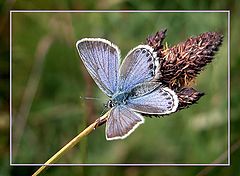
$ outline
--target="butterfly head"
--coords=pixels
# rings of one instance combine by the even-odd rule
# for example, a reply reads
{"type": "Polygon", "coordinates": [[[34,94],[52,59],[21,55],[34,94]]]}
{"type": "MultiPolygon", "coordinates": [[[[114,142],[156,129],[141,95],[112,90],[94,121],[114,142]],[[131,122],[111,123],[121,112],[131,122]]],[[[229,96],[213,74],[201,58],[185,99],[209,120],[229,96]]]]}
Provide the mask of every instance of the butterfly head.
{"type": "Polygon", "coordinates": [[[110,108],[114,107],[114,104],[112,100],[109,100],[105,105],[106,108],[110,108]]]}

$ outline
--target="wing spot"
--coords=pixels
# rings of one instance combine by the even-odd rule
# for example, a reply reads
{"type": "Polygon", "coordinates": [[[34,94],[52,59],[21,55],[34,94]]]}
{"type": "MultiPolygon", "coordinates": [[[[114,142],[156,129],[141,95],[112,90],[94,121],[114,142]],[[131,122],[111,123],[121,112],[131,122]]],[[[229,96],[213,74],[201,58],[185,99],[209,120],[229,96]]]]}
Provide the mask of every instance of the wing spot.
{"type": "Polygon", "coordinates": [[[150,64],[149,67],[149,69],[152,69],[153,68],[153,64],[150,64]]]}
{"type": "Polygon", "coordinates": [[[170,101],[167,103],[170,105],[172,105],[172,102],[170,101]]]}
{"type": "Polygon", "coordinates": [[[150,74],[150,76],[154,76],[154,71],[151,71],[150,74]]]}
{"type": "Polygon", "coordinates": [[[139,49],[137,50],[136,50],[135,54],[138,55],[140,51],[141,53],[141,50],[139,49]]]}
{"type": "Polygon", "coordinates": [[[168,96],[168,93],[165,92],[161,95],[165,96],[168,96]]]}
{"type": "Polygon", "coordinates": [[[152,61],[152,57],[149,57],[147,61],[149,62],[152,61]]]}

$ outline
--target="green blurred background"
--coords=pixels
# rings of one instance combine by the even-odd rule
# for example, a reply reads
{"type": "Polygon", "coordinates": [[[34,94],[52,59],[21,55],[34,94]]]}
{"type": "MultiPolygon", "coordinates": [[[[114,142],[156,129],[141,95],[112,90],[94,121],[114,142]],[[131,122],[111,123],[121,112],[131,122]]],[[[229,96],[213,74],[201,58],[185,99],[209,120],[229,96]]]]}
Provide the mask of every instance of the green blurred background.
{"type": "MultiPolygon", "coordinates": [[[[101,115],[103,105],[107,99],[91,79],[79,58],[75,46],[76,41],[85,37],[95,37],[106,38],[119,46],[123,58],[130,49],[145,41],[146,37],[164,28],[168,29],[166,41],[170,47],[190,37],[209,31],[221,32],[225,36],[223,43],[212,64],[208,65],[197,79],[194,87],[207,94],[200,100],[198,104],[164,118],[146,118],[145,124],[136,129],[134,133],[124,140],[118,141],[106,141],[104,132],[105,126],[99,128],[93,132],[59,160],[58,163],[213,163],[227,163],[227,38],[227,13],[75,13],[23,13],[17,12],[12,14],[12,83],[13,146],[13,163],[43,163],[89,124],[101,115]],[[80,96],[100,97],[100,101],[81,100],[80,96]]],[[[160,7],[164,9],[232,9],[231,16],[231,46],[236,49],[231,50],[231,141],[232,148],[231,161],[232,167],[110,167],[52,167],[46,171],[44,175],[113,175],[181,175],[239,175],[240,140],[239,135],[239,80],[240,52],[238,48],[240,39],[238,34],[239,18],[236,1],[218,1],[209,3],[205,2],[197,4],[190,1],[184,3],[180,1],[171,6],[167,1],[155,2],[142,1],[142,3],[124,0],[112,1],[85,2],[73,1],[64,2],[63,0],[44,4],[39,1],[7,1],[2,3],[1,8],[1,78],[0,88],[1,92],[0,103],[1,112],[0,116],[1,144],[0,150],[1,162],[0,175],[30,175],[38,167],[9,167],[9,79],[9,15],[7,11],[11,9],[148,9],[156,9],[160,7]]]]}

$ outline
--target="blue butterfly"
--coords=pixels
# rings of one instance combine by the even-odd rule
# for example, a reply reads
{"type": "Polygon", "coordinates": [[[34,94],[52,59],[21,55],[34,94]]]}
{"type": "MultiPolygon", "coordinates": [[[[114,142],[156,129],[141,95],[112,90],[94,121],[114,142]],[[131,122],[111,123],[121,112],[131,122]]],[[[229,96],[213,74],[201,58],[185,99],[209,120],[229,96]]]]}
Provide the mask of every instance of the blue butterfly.
{"type": "Polygon", "coordinates": [[[120,65],[120,52],[119,48],[108,40],[97,38],[85,38],[77,41],[76,45],[79,55],[88,71],[98,86],[109,98],[107,104],[110,109],[106,125],[106,130],[105,132],[107,140],[124,139],[136,129],[141,124],[145,122],[142,114],[163,115],[175,112],[178,106],[178,98],[175,92],[168,88],[163,86],[160,81],[155,81],[157,77],[161,76],[159,72],[160,68],[159,59],[153,49],[153,48],[147,45],[140,45],[132,49],[127,55],[120,65]]]}

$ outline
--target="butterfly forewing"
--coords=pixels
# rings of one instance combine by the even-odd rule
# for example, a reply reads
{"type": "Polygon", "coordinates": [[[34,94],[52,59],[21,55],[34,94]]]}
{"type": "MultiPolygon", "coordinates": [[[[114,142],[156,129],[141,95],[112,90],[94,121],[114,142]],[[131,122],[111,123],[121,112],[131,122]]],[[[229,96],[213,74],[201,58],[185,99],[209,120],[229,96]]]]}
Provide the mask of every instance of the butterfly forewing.
{"type": "Polygon", "coordinates": [[[156,55],[151,47],[147,45],[139,45],[128,53],[121,66],[120,71],[120,80],[119,87],[120,91],[128,91],[130,90],[138,84],[153,79],[154,73],[154,67],[156,56],[156,55]]]}
{"type": "Polygon", "coordinates": [[[118,79],[118,73],[120,62],[120,52],[117,46],[116,46],[110,42],[104,39],[83,38],[85,39],[83,39],[78,41],[76,45],[79,55],[88,71],[96,83],[102,91],[110,97],[117,91],[118,79]]]}

